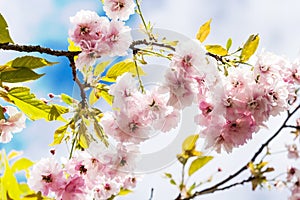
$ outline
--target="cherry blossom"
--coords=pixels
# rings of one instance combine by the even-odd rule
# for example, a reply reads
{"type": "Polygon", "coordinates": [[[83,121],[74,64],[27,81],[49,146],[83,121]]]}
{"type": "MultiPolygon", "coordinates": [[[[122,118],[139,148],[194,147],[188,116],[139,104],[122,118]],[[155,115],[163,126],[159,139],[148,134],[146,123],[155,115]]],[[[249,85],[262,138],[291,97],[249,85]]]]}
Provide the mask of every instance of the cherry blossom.
{"type": "Polygon", "coordinates": [[[33,190],[37,191],[41,191],[43,195],[47,196],[50,192],[55,192],[59,193],[63,191],[65,187],[66,183],[66,178],[65,180],[63,170],[61,166],[55,159],[51,158],[43,158],[34,165],[29,179],[28,180],[28,184],[33,190]]]}
{"type": "Polygon", "coordinates": [[[0,109],[3,109],[5,119],[0,119],[0,142],[5,143],[6,143],[10,142],[13,136],[12,133],[16,133],[21,131],[26,127],[25,124],[26,119],[25,115],[21,112],[18,111],[17,108],[10,106],[3,107],[5,108],[0,107],[0,109]]]}
{"type": "Polygon", "coordinates": [[[104,0],[104,5],[103,9],[106,13],[108,17],[114,20],[119,20],[117,19],[124,21],[129,19],[129,16],[135,12],[134,7],[135,9],[135,5],[133,1],[134,0],[104,0]]]}

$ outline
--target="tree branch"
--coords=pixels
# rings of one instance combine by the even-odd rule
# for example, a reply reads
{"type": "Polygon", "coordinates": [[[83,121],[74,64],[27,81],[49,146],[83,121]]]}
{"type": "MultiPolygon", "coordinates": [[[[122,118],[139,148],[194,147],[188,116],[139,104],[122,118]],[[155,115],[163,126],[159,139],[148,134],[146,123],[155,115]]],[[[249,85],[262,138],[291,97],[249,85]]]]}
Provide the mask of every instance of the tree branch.
{"type": "Polygon", "coordinates": [[[50,55],[56,56],[58,57],[62,56],[69,57],[73,57],[82,52],[80,51],[73,51],[75,52],[60,50],[55,50],[48,48],[42,47],[39,45],[34,46],[32,45],[25,45],[11,44],[3,43],[5,44],[0,44],[0,49],[7,50],[11,50],[21,52],[26,52],[30,53],[33,52],[37,52],[42,54],[44,53],[50,55]]]}

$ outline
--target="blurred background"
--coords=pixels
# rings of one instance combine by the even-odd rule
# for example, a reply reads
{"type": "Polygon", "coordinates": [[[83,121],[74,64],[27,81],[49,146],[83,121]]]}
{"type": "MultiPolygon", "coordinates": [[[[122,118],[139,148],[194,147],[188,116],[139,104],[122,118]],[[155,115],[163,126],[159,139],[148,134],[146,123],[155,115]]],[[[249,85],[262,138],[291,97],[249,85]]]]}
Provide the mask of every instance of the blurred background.
{"type": "MultiPolygon", "coordinates": [[[[283,55],[293,60],[299,56],[300,44],[300,1],[296,0],[283,1],[279,0],[230,0],[224,1],[202,0],[143,0],[142,8],[146,21],[150,20],[156,27],[175,31],[190,38],[194,38],[201,24],[212,18],[211,33],[206,40],[206,44],[226,44],[227,39],[231,37],[233,41],[233,48],[237,47],[247,40],[249,35],[258,33],[261,38],[258,52],[265,49],[279,55],[283,55]]],[[[100,15],[104,15],[100,0],[26,0],[0,0],[0,12],[6,20],[9,26],[12,39],[18,44],[24,44],[39,45],[56,49],[67,49],[68,31],[70,27],[69,18],[82,9],[87,9],[95,11],[100,15]]],[[[196,174],[198,180],[205,180],[215,173],[213,181],[226,177],[244,165],[252,156],[257,148],[280,126],[281,117],[269,121],[270,128],[260,131],[248,144],[228,155],[217,156],[211,164],[206,166],[196,174]],[[218,167],[222,167],[222,172],[216,174],[218,167]]],[[[12,149],[23,150],[25,156],[36,161],[42,157],[50,156],[48,144],[52,141],[54,129],[61,125],[57,122],[47,123],[43,121],[31,122],[27,119],[27,127],[23,132],[15,134],[11,142],[0,146],[8,151],[12,149]]],[[[73,83],[70,69],[66,59],[44,55],[49,61],[57,61],[61,63],[38,71],[47,74],[37,81],[28,84],[39,98],[47,97],[48,93],[60,94],[65,93],[72,95],[73,83]]],[[[118,199],[149,199],[151,188],[154,188],[153,199],[157,200],[174,199],[177,195],[178,191],[163,178],[163,172],[170,172],[176,174],[175,179],[180,177],[180,166],[175,164],[158,172],[145,175],[142,181],[140,181],[134,193],[118,199]]],[[[208,200],[220,200],[287,199],[289,191],[285,189],[279,190],[258,189],[254,192],[251,191],[251,183],[244,186],[239,186],[229,190],[204,196],[197,199],[208,200]]],[[[285,172],[290,163],[281,161],[287,157],[285,153],[267,158],[277,166],[278,173],[285,172]]],[[[25,54],[0,50],[0,65],[16,57],[25,54]]],[[[272,148],[282,150],[287,140],[292,138],[287,134],[283,134],[272,143],[272,148]]],[[[126,23],[133,28],[138,28],[141,23],[137,15],[133,15],[126,23]]],[[[58,156],[66,152],[66,148],[62,145],[56,149],[58,156]]]]}

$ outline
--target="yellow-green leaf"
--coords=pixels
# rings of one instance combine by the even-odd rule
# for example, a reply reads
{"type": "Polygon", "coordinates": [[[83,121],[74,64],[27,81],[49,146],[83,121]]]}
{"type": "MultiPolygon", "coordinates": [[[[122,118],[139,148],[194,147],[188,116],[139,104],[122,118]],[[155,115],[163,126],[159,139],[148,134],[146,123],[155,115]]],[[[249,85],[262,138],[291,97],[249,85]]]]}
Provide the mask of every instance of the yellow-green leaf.
{"type": "Polygon", "coordinates": [[[132,193],[132,190],[126,189],[121,189],[119,193],[117,194],[120,196],[124,196],[129,194],[132,193]]]}
{"type": "Polygon", "coordinates": [[[108,93],[108,88],[107,86],[103,84],[99,84],[98,86],[97,84],[97,88],[93,89],[90,94],[89,97],[89,101],[90,105],[92,105],[96,103],[101,97],[110,105],[112,105],[113,100],[113,96],[108,93]]]}
{"type": "Polygon", "coordinates": [[[197,134],[195,135],[191,135],[186,138],[182,144],[182,150],[185,151],[191,151],[195,149],[195,146],[197,141],[199,137],[199,135],[197,134]]]}
{"type": "Polygon", "coordinates": [[[226,46],[227,52],[229,50],[232,45],[232,39],[230,37],[227,41],[226,46]]]}
{"type": "Polygon", "coordinates": [[[5,119],[4,113],[3,110],[4,110],[2,106],[0,106],[0,120],[3,119],[5,119]]]}
{"type": "Polygon", "coordinates": [[[36,57],[32,56],[24,56],[22,57],[18,57],[13,60],[6,63],[6,66],[9,66],[15,68],[19,68],[21,67],[33,69],[40,68],[45,66],[49,66],[59,63],[57,62],[51,62],[43,58],[36,57]]]}
{"type": "Polygon", "coordinates": [[[259,42],[260,39],[258,35],[257,34],[255,35],[250,35],[250,36],[244,45],[242,49],[242,51],[240,57],[241,62],[247,62],[250,58],[255,52],[257,49],[259,42]]]}
{"type": "Polygon", "coordinates": [[[96,91],[95,90],[97,89],[94,89],[90,92],[89,97],[89,103],[90,105],[94,105],[99,99],[101,97],[96,96],[96,91]]]}
{"type": "Polygon", "coordinates": [[[8,160],[10,160],[23,154],[23,153],[24,152],[20,151],[13,150],[9,152],[8,157],[7,155],[8,160]]]}
{"type": "Polygon", "coordinates": [[[209,20],[200,27],[197,33],[196,38],[198,40],[202,43],[207,37],[209,35],[210,31],[210,24],[212,20],[211,18],[210,20],[209,20]]]}
{"type": "Polygon", "coordinates": [[[207,45],[205,46],[207,51],[210,53],[221,56],[224,56],[228,54],[228,51],[220,45],[207,45]]]}
{"type": "Polygon", "coordinates": [[[48,145],[50,146],[54,146],[60,144],[65,136],[67,129],[69,125],[69,123],[65,125],[60,127],[57,129],[56,130],[54,134],[54,138],[52,143],[48,145]]]}
{"type": "Polygon", "coordinates": [[[77,47],[72,40],[68,38],[69,45],[68,48],[69,51],[81,51],[81,49],[78,45],[77,47]]]}
{"type": "MultiPolygon", "coordinates": [[[[114,65],[108,70],[106,74],[102,79],[104,81],[112,82],[116,81],[117,77],[122,75],[123,74],[127,72],[129,72],[134,75],[138,75],[137,74],[135,63],[132,59],[127,59],[125,60],[120,62],[114,65]]],[[[145,75],[145,73],[142,69],[142,68],[138,66],[138,71],[140,76],[145,75]]]]}
{"type": "Polygon", "coordinates": [[[21,68],[13,68],[12,70],[0,72],[0,78],[1,82],[13,83],[24,82],[32,80],[35,80],[43,76],[45,74],[38,74],[33,71],[32,70],[28,68],[23,68],[23,67],[21,68]]]}
{"type": "Polygon", "coordinates": [[[103,129],[102,126],[99,125],[97,121],[94,121],[94,129],[97,137],[107,146],[109,145],[107,141],[107,137],[106,134],[105,134],[103,129]]]}
{"type": "Polygon", "coordinates": [[[105,69],[109,64],[111,61],[105,61],[100,63],[95,67],[94,72],[94,76],[99,76],[105,69]]]}
{"type": "Polygon", "coordinates": [[[61,100],[65,103],[69,105],[72,105],[74,103],[74,99],[68,95],[63,93],[61,95],[61,100]]]}
{"type": "Polygon", "coordinates": [[[15,177],[11,168],[9,165],[8,160],[4,151],[2,151],[2,162],[4,162],[5,168],[3,176],[1,178],[1,199],[8,199],[7,196],[8,195],[10,199],[17,200],[19,200],[20,199],[21,191],[20,191],[16,177],[15,177]]]}
{"type": "Polygon", "coordinates": [[[63,106],[52,104],[49,112],[48,119],[50,121],[52,121],[60,118],[63,121],[67,121],[63,119],[61,115],[69,112],[69,109],[63,106]]]}
{"type": "Polygon", "coordinates": [[[14,43],[11,38],[9,34],[8,27],[7,23],[2,15],[0,13],[0,43],[14,43]]]}
{"type": "Polygon", "coordinates": [[[205,165],[211,160],[214,158],[211,156],[200,156],[192,162],[189,168],[188,175],[190,176],[200,169],[205,165]]]}
{"type": "Polygon", "coordinates": [[[13,163],[12,168],[12,172],[14,173],[22,170],[26,170],[34,164],[35,163],[30,160],[26,158],[20,158],[20,159],[13,163]]]}
{"type": "Polygon", "coordinates": [[[65,119],[59,115],[58,114],[62,111],[66,111],[60,106],[53,107],[53,105],[48,105],[44,102],[43,101],[36,98],[34,94],[31,93],[29,88],[25,87],[16,87],[12,88],[8,91],[7,96],[10,100],[13,103],[24,113],[28,116],[31,120],[44,119],[48,121],[53,120],[58,120],[65,121],[65,119]]]}

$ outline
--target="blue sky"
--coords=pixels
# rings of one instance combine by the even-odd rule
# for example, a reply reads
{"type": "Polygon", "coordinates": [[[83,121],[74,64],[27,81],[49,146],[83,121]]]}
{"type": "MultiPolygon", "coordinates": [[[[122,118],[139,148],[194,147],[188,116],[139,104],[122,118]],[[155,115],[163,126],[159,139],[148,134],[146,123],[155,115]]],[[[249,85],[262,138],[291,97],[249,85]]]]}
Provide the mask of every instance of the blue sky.
{"type": "MultiPolygon", "coordinates": [[[[277,54],[284,55],[292,59],[299,55],[300,45],[300,19],[299,14],[300,2],[296,0],[283,1],[279,0],[247,0],[243,1],[237,0],[218,1],[210,0],[191,0],[187,1],[177,0],[144,0],[142,6],[146,19],[154,23],[157,28],[162,28],[178,32],[193,39],[200,25],[212,17],[211,34],[207,39],[207,43],[219,43],[224,45],[230,36],[233,40],[233,48],[243,43],[251,33],[259,33],[261,37],[260,50],[264,48],[277,54]]],[[[51,0],[0,0],[0,11],[6,19],[9,25],[12,38],[18,44],[40,44],[55,49],[67,49],[67,41],[69,25],[69,18],[81,9],[88,9],[96,11],[101,15],[103,11],[99,0],[74,0],[70,1],[64,0],[55,1],[51,0]]],[[[60,123],[54,123],[48,124],[42,121],[27,123],[28,128],[21,133],[16,133],[10,146],[17,149],[26,149],[24,154],[34,159],[49,155],[47,145],[51,141],[53,131],[60,123]]],[[[59,61],[60,64],[43,69],[39,72],[47,72],[46,76],[37,81],[30,84],[39,97],[46,96],[49,92],[58,93],[64,92],[72,95],[73,86],[72,77],[66,59],[58,59],[54,57],[46,56],[51,61],[59,61]]],[[[144,181],[139,184],[137,191],[126,199],[147,199],[151,188],[154,187],[155,199],[171,199],[176,191],[161,177],[162,172],[145,176],[144,181]]],[[[269,192],[266,190],[251,192],[251,187],[248,185],[244,187],[238,187],[229,191],[219,193],[201,198],[218,200],[231,199],[244,199],[285,199],[288,193],[284,191],[269,192]]],[[[255,137],[256,141],[251,141],[249,145],[241,150],[216,161],[214,165],[224,167],[224,176],[230,174],[241,164],[240,160],[247,160],[247,154],[251,155],[251,150],[259,145],[257,141],[265,140],[272,130],[263,131],[262,135],[255,137]]],[[[12,52],[1,52],[0,63],[4,63],[20,54],[12,52]]],[[[138,27],[138,16],[133,16],[128,24],[134,27],[138,27]]],[[[178,171],[177,165],[163,171],[178,171]]],[[[203,178],[210,174],[209,170],[205,170],[206,174],[198,175],[203,178]]],[[[276,119],[270,123],[277,123],[276,119]]],[[[65,147],[60,147],[63,152],[65,147]]]]}

